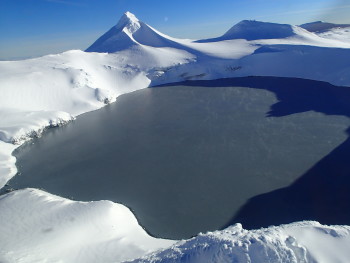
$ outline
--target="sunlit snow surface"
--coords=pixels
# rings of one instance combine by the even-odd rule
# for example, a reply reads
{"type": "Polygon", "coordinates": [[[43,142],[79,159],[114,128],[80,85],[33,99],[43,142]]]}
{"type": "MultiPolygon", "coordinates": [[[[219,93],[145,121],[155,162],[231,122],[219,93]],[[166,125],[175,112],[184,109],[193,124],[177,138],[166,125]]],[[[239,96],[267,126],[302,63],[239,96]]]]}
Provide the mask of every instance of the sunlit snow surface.
{"type": "Polygon", "coordinates": [[[336,39],[337,40],[342,41],[346,43],[350,43],[350,27],[345,27],[347,28],[336,28],[326,32],[320,33],[318,35],[323,38],[327,38],[332,40],[336,39]]]}
{"type": "MultiPolygon", "coordinates": [[[[19,145],[30,138],[38,136],[46,128],[65,124],[79,114],[98,109],[113,101],[120,95],[152,85],[192,79],[210,79],[256,75],[267,76],[298,77],[326,81],[336,85],[350,86],[350,44],[347,32],[333,31],[332,35],[317,35],[293,26],[273,26],[279,33],[271,39],[258,39],[249,33],[249,37],[243,34],[247,27],[237,28],[218,39],[203,41],[180,40],[169,37],[141,22],[130,13],[126,13],[110,36],[119,41],[102,42],[88,51],[108,52],[111,47],[118,52],[114,54],[74,51],[22,61],[0,61],[0,188],[16,173],[15,161],[11,154],[16,147],[13,143],[19,145]]],[[[74,202],[37,190],[28,189],[13,192],[0,198],[0,262],[115,262],[132,259],[171,244],[172,242],[150,238],[139,226],[130,211],[124,207],[107,201],[88,203],[74,202]]],[[[199,236],[194,240],[184,241],[169,249],[145,260],[170,262],[177,261],[205,262],[207,258],[217,262],[234,261],[236,256],[239,262],[261,262],[260,258],[268,259],[272,262],[345,262],[350,256],[348,250],[349,240],[347,227],[322,227],[313,222],[248,232],[237,226],[222,232],[199,236]],[[236,241],[235,233],[239,233],[240,240],[236,241]]],[[[262,29],[269,31],[265,24],[261,24],[262,29]]]]}
{"type": "Polygon", "coordinates": [[[80,202],[72,201],[34,189],[25,189],[16,191],[0,197],[0,234],[0,262],[4,263],[11,262],[60,262],[85,263],[94,262],[98,263],[119,262],[136,258],[154,250],[171,245],[174,241],[158,239],[149,236],[141,227],[129,209],[122,205],[108,201],[88,202],[80,202]]]}
{"type": "Polygon", "coordinates": [[[199,235],[191,239],[178,242],[153,238],[149,236],[138,224],[130,210],[123,206],[109,201],[87,202],[72,201],[35,189],[26,189],[16,191],[0,197],[0,234],[0,263],[19,262],[56,262],[79,263],[122,262],[130,260],[134,262],[252,262],[347,262],[349,257],[350,235],[350,226],[323,226],[316,222],[303,222],[257,230],[247,231],[238,224],[221,231],[217,231],[199,235]]]}
{"type": "Polygon", "coordinates": [[[306,221],[275,227],[264,228],[257,230],[246,230],[239,224],[234,225],[224,230],[201,234],[191,239],[179,242],[167,249],[148,255],[143,258],[132,261],[145,263],[150,262],[154,263],[159,262],[189,262],[193,263],[232,262],[247,262],[294,263],[301,262],[305,263],[312,262],[348,262],[349,257],[350,233],[350,226],[323,226],[316,222],[306,221]]]}

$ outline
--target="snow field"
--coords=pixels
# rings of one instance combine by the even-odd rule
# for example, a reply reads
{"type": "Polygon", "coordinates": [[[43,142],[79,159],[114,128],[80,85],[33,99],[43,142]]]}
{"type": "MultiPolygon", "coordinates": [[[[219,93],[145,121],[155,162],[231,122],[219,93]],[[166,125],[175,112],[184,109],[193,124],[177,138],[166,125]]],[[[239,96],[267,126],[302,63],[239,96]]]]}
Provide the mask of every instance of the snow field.
{"type": "Polygon", "coordinates": [[[302,263],[321,262],[347,262],[349,257],[348,248],[350,244],[350,226],[322,226],[318,222],[304,221],[276,227],[263,228],[258,230],[245,230],[239,223],[224,230],[201,234],[191,239],[179,242],[166,249],[151,254],[131,262],[150,262],[154,263],[159,262],[183,262],[200,263],[243,262],[256,263],[260,262],[281,263],[287,262],[291,263],[304,262],[302,263]]]}
{"type": "Polygon", "coordinates": [[[86,263],[93,262],[120,262],[136,258],[157,249],[167,247],[175,242],[174,241],[158,239],[151,237],[144,231],[128,208],[122,205],[113,203],[109,201],[87,202],[79,202],[66,199],[35,189],[25,189],[12,192],[0,197],[0,207],[1,211],[0,218],[0,262],[70,262],[75,263],[82,262],[86,263]]]}

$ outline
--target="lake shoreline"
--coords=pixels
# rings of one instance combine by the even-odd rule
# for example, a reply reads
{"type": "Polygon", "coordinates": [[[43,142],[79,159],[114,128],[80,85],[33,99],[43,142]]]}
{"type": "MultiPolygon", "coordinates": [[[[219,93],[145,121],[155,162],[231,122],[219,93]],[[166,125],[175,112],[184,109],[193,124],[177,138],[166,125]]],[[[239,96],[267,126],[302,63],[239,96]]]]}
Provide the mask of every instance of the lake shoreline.
{"type": "MultiPolygon", "coordinates": [[[[135,172],[135,174],[143,174],[138,171],[146,171],[151,170],[154,174],[156,166],[153,165],[155,161],[160,164],[169,162],[168,168],[162,168],[171,173],[171,169],[175,169],[174,171],[180,172],[171,164],[173,162],[171,160],[183,160],[183,163],[180,162],[178,165],[183,171],[193,170],[194,172],[195,166],[193,166],[195,163],[203,162],[199,160],[213,160],[214,163],[217,162],[221,163],[220,165],[225,165],[227,168],[225,168],[228,172],[230,169],[233,169],[232,166],[227,166],[232,161],[228,159],[226,162],[221,162],[216,157],[210,153],[213,149],[208,148],[210,144],[206,144],[211,140],[213,140],[212,134],[217,133],[219,130],[215,130],[216,128],[207,134],[202,134],[207,141],[203,145],[198,136],[203,130],[209,130],[218,125],[225,125],[221,127],[227,127],[223,129],[226,135],[220,139],[220,138],[214,138],[213,147],[218,143],[221,148],[216,149],[222,149],[226,153],[221,156],[222,159],[227,157],[223,157],[227,155],[230,155],[229,152],[232,154],[232,149],[226,147],[228,144],[225,141],[225,138],[230,138],[230,135],[234,131],[234,126],[227,126],[227,119],[220,120],[220,117],[218,118],[224,111],[227,117],[227,118],[237,110],[234,106],[230,105],[229,101],[233,99],[237,100],[237,106],[240,100],[239,96],[243,96],[247,102],[241,102],[241,106],[245,108],[247,116],[253,116],[248,112],[251,111],[252,107],[246,107],[254,97],[252,105],[256,106],[257,101],[262,98],[261,95],[258,96],[254,93],[256,89],[250,89],[243,88],[244,92],[253,92],[249,95],[247,93],[245,96],[240,89],[238,92],[238,88],[235,94],[232,88],[222,88],[220,92],[224,92],[216,98],[216,101],[213,99],[211,103],[210,99],[215,97],[214,93],[212,94],[210,92],[215,92],[211,89],[205,89],[209,95],[200,95],[205,97],[200,97],[196,92],[203,92],[205,90],[197,87],[168,88],[170,91],[165,91],[164,87],[162,90],[161,88],[149,88],[141,91],[138,91],[120,97],[116,103],[110,105],[98,111],[93,112],[88,114],[98,114],[98,112],[102,111],[107,114],[106,117],[94,117],[98,127],[104,127],[101,131],[110,127],[109,124],[106,126],[107,121],[117,117],[120,121],[115,124],[120,128],[121,127],[122,132],[109,132],[109,136],[120,136],[120,139],[113,142],[122,148],[132,147],[133,149],[127,151],[127,155],[129,157],[123,156],[123,152],[121,151],[117,155],[120,156],[116,159],[118,164],[122,158],[123,162],[128,162],[128,159],[136,158],[139,161],[131,162],[129,159],[129,166],[140,166],[139,169],[132,169],[134,172],[131,173],[132,175],[135,172]],[[186,160],[179,156],[182,156],[194,150],[192,149],[193,147],[187,148],[181,148],[181,151],[177,154],[168,149],[177,149],[176,147],[179,147],[177,144],[169,144],[169,140],[174,140],[175,137],[178,143],[184,140],[186,138],[189,140],[189,138],[192,138],[192,146],[201,147],[197,149],[196,155],[188,155],[188,158],[192,158],[193,164],[189,163],[186,160]],[[160,143],[160,148],[154,152],[157,153],[158,150],[164,151],[165,154],[161,154],[158,157],[152,159],[149,157],[146,158],[152,164],[148,164],[144,159],[149,154],[149,145],[153,145],[156,142],[160,143]],[[205,116],[208,117],[209,122],[213,122],[208,126],[208,129],[198,129],[198,126],[206,124],[202,120],[205,119],[205,116]],[[198,97],[198,101],[202,101],[202,107],[194,104],[192,105],[191,99],[194,100],[198,97]],[[177,96],[176,103],[169,103],[168,97],[173,98],[177,96]],[[174,111],[175,106],[183,105],[182,109],[176,109],[174,115],[168,115],[174,111]],[[143,135],[141,137],[136,137],[141,135],[138,135],[138,131],[145,131],[146,135],[143,135]],[[162,116],[162,121],[157,124],[156,120],[160,116],[162,116]],[[187,137],[186,132],[190,131],[192,137],[187,137]],[[181,118],[185,118],[187,122],[182,124],[181,118]],[[117,108],[118,110],[114,114],[112,108],[117,108]],[[191,118],[184,116],[190,112],[191,118]],[[210,110],[205,110],[208,106],[211,107],[212,112],[210,110]],[[159,109],[151,106],[155,103],[159,109]],[[140,149],[137,149],[141,144],[141,152],[140,149]],[[189,95],[192,96],[191,99],[188,99],[189,95]],[[218,121],[223,124],[214,123],[218,121]],[[138,105],[139,108],[135,108],[135,105],[138,105]],[[172,132],[175,127],[176,132],[172,132]],[[118,105],[118,101],[121,106],[115,106],[118,105]],[[126,141],[126,144],[123,143],[123,140],[126,141]],[[165,93],[168,92],[170,95],[167,95],[165,93]],[[203,115],[203,111],[207,112],[203,115]],[[126,115],[132,116],[129,118],[126,115]],[[158,127],[153,129],[151,127],[158,127]],[[141,153],[144,151],[145,155],[141,153]],[[163,95],[157,95],[158,93],[163,95]],[[133,119],[134,123],[130,119],[133,119]],[[134,140],[136,138],[137,143],[134,140]],[[184,102],[187,101],[187,104],[184,102]],[[213,115],[214,112],[217,112],[213,115]],[[136,127],[133,127],[136,124],[136,127]]],[[[187,238],[196,235],[199,232],[207,231],[207,230],[215,230],[224,226],[227,223],[221,220],[219,225],[209,227],[208,226],[201,229],[195,228],[191,233],[189,230],[186,230],[188,234],[180,236],[170,236],[169,230],[165,230],[165,234],[155,233],[156,231],[151,231],[147,224],[144,224],[142,218],[137,211],[139,210],[138,206],[135,207],[135,205],[138,201],[137,199],[141,198],[142,201],[149,193],[146,194],[147,191],[143,189],[141,186],[137,186],[135,191],[143,192],[144,194],[139,198],[133,197],[129,201],[123,201],[123,198],[120,197],[111,198],[112,191],[105,198],[101,196],[94,199],[88,197],[83,198],[73,195],[74,191],[78,188],[76,186],[64,186],[70,188],[71,193],[62,196],[71,197],[73,196],[75,200],[86,200],[86,201],[106,199],[124,204],[133,210],[141,225],[143,225],[146,230],[154,236],[171,237],[171,238],[187,238]]],[[[281,118],[281,117],[266,117],[264,116],[269,111],[270,106],[277,103],[273,96],[267,94],[272,94],[270,91],[260,91],[261,94],[266,94],[262,97],[267,96],[266,99],[270,102],[265,102],[265,106],[262,105],[262,114],[260,118],[262,118],[270,122],[268,125],[277,125],[278,128],[278,123],[272,119],[281,118]]],[[[180,191],[173,187],[169,189],[174,189],[165,194],[170,194],[174,195],[174,200],[180,200],[180,205],[181,208],[181,201],[183,204],[188,203],[190,199],[187,198],[193,198],[189,197],[193,195],[190,185],[197,185],[198,188],[198,181],[189,182],[187,185],[181,187],[184,187],[183,193],[186,195],[182,197],[181,196],[177,196],[180,191]]],[[[203,210],[207,210],[204,208],[205,206],[203,206],[203,200],[205,205],[213,202],[202,194],[199,199],[197,198],[196,210],[194,207],[188,210],[184,210],[184,211],[194,210],[195,213],[199,214],[202,213],[200,217],[202,218],[204,217],[203,210]],[[199,207],[204,207],[198,210],[199,207]]],[[[69,132],[76,134],[77,138],[85,136],[82,132],[73,132],[73,126],[79,125],[77,123],[79,121],[80,117],[73,124],[47,132],[50,134],[49,137],[53,138],[55,133],[59,133],[59,130],[68,130],[69,132]]],[[[45,144],[44,142],[41,142],[41,140],[47,140],[43,138],[48,135],[45,135],[41,139],[35,139],[31,143],[34,143],[34,148],[46,147],[45,155],[50,155],[50,151],[53,149],[57,150],[60,147],[51,145],[50,146],[44,146],[45,144]]],[[[87,141],[92,142],[98,151],[105,151],[101,148],[108,147],[108,144],[112,142],[107,140],[102,146],[98,142],[101,139],[93,134],[90,137],[87,137],[87,141]]],[[[176,235],[181,232],[184,233],[179,227],[185,225],[184,221],[181,221],[181,223],[176,226],[176,224],[174,230],[171,231],[176,233],[172,233],[176,235]]],[[[157,199],[156,194],[153,199],[153,211],[163,210],[163,208],[155,206],[161,201],[156,201],[157,199]]],[[[159,214],[159,216],[148,216],[148,221],[152,223],[155,226],[159,224],[154,218],[162,217],[162,214],[159,214]]],[[[70,145],[70,147],[75,143],[73,139],[67,140],[67,137],[60,142],[61,145],[70,145]]],[[[149,180],[156,180],[157,184],[160,182],[166,182],[164,177],[160,174],[152,179],[149,180]]],[[[169,217],[164,218],[163,228],[166,229],[173,224],[169,222],[169,217]]],[[[40,160],[37,161],[36,167],[40,167],[40,169],[46,169],[46,172],[52,168],[43,166],[40,160]]],[[[39,187],[59,195],[59,192],[52,191],[52,186],[41,186],[39,187]]],[[[82,176],[78,176],[78,185],[84,186],[86,183],[82,176]]],[[[83,124],[82,129],[86,131],[92,128],[88,128],[90,123],[92,122],[87,120],[85,121],[87,123],[83,124]]],[[[218,182],[213,181],[207,185],[217,186],[216,190],[226,186],[219,186],[218,182]]],[[[117,170],[122,168],[124,172],[130,173],[128,166],[123,164],[117,170]]],[[[143,184],[143,187],[147,181],[145,179],[130,179],[131,181],[138,182],[138,180],[141,180],[141,185],[143,184]]],[[[313,161],[308,165],[304,166],[309,167],[314,162],[318,160],[322,155],[318,157],[313,157],[313,161]]],[[[228,209],[232,211],[232,205],[227,205],[221,209],[228,211],[228,209]]],[[[208,220],[209,221],[213,220],[214,217],[224,218],[221,211],[217,216],[211,217],[212,219],[208,220]]],[[[203,182],[199,184],[204,189],[209,186],[201,185],[208,179],[200,179],[203,182]]],[[[103,157],[101,163],[98,164],[99,167],[97,168],[101,170],[105,169],[103,168],[103,157]]],[[[104,179],[104,181],[111,182],[116,179],[111,179],[113,177],[107,177],[110,179],[104,179]]],[[[143,209],[143,214],[147,214],[151,210],[143,209]]],[[[206,166],[205,171],[212,169],[213,166],[206,166]]],[[[130,196],[130,193],[126,192],[125,189],[120,189],[121,192],[125,191],[126,195],[130,196]]],[[[190,221],[195,222],[196,226],[199,219],[192,219],[190,221]]],[[[227,195],[220,203],[225,202],[223,200],[231,199],[227,195]]],[[[176,212],[176,203],[171,206],[171,209],[175,209],[176,212]]],[[[323,150],[324,154],[327,154],[331,148],[328,148],[329,150],[323,150]]],[[[81,158],[90,158],[89,153],[81,158]]],[[[179,180],[170,179],[173,185],[175,181],[178,182],[179,180]]],[[[207,188],[207,190],[203,191],[208,193],[213,190],[210,190],[207,188]]],[[[220,81],[212,81],[211,83],[220,83],[220,81]]],[[[83,114],[80,118],[87,119],[83,114]]],[[[17,187],[10,182],[11,187],[17,187]]],[[[92,183],[101,186],[99,182],[92,183]]],[[[288,125],[284,127],[289,127],[287,121],[284,125],[288,125]]],[[[192,217],[188,215],[184,214],[184,217],[192,217]]],[[[52,185],[56,183],[50,182],[49,185],[52,185]]],[[[241,134],[239,129],[235,131],[241,134]]],[[[244,163],[244,161],[239,161],[237,163],[244,163]]],[[[289,185],[292,181],[288,181],[287,185],[289,185]]],[[[229,221],[232,214],[226,220],[229,221]]],[[[163,191],[158,189],[152,191],[163,191]]],[[[236,158],[240,158],[241,153],[236,158]]],[[[124,178],[124,180],[126,183],[128,180],[124,178]]],[[[216,207],[216,205],[212,204],[212,207],[216,207]]],[[[321,116],[315,116],[320,119],[321,116]]],[[[115,165],[112,161],[112,167],[115,165]]],[[[27,187],[36,187],[29,185],[27,187]]],[[[79,169],[74,173],[77,174],[79,169]]],[[[262,193],[267,192],[265,189],[262,193]]],[[[265,140],[269,140],[267,136],[265,140]]],[[[295,173],[303,173],[301,171],[295,173]]],[[[227,182],[223,184],[229,185],[227,182]]],[[[73,152],[77,149],[72,149],[73,152]]],[[[90,151],[85,151],[84,154],[90,151]]],[[[222,178],[229,178],[227,176],[222,178]]],[[[131,194],[132,196],[135,196],[135,194],[131,194]]],[[[265,78],[259,79],[260,81],[265,78]]],[[[216,91],[220,91],[217,88],[216,91]]],[[[76,156],[80,155],[76,153],[76,156]]],[[[236,209],[242,206],[240,205],[236,209]]],[[[37,156],[36,152],[34,155],[37,156]]],[[[100,134],[97,132],[95,134],[100,134]]],[[[243,205],[245,201],[242,202],[243,205]]],[[[170,216],[170,218],[175,216],[170,216]]],[[[249,183],[249,180],[246,182],[249,183]]],[[[280,188],[280,185],[277,188],[280,188]]]]}

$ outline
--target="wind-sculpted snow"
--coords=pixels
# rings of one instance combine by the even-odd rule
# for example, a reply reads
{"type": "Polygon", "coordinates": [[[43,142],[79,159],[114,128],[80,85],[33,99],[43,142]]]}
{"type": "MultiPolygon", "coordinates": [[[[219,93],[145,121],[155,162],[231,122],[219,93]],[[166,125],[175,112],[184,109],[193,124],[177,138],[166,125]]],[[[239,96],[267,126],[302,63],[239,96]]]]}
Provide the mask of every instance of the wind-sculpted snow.
{"type": "Polygon", "coordinates": [[[0,140],[6,142],[19,145],[28,140],[35,137],[40,137],[41,133],[47,128],[50,128],[64,125],[73,120],[75,118],[69,114],[65,112],[37,111],[18,111],[4,110],[0,112],[0,117],[3,123],[7,125],[2,126],[0,132],[0,140]]]}
{"type": "Polygon", "coordinates": [[[259,262],[282,263],[288,262],[291,263],[304,262],[302,263],[327,262],[347,262],[349,257],[349,252],[347,248],[350,244],[350,227],[346,226],[323,226],[316,222],[308,222],[306,221],[282,226],[265,228],[258,230],[245,230],[239,223],[224,230],[201,234],[191,239],[179,242],[169,248],[163,250],[133,261],[134,263],[139,262],[145,263],[150,262],[154,263],[159,262],[169,262],[214,263],[230,262],[249,263],[259,262]]]}
{"type": "Polygon", "coordinates": [[[319,36],[323,38],[334,40],[335,39],[346,43],[350,43],[350,24],[348,27],[342,28],[335,28],[324,32],[318,33],[319,36]]]}
{"type": "Polygon", "coordinates": [[[120,20],[117,25],[113,27],[101,37],[86,50],[88,52],[106,52],[111,53],[123,50],[131,47],[137,45],[144,45],[152,47],[170,47],[179,45],[174,41],[172,41],[170,37],[159,32],[148,25],[137,19],[134,15],[127,11],[120,20]]]}
{"type": "Polygon", "coordinates": [[[256,21],[243,20],[239,23],[226,32],[222,37],[224,39],[244,39],[248,40],[267,39],[271,39],[286,38],[292,36],[296,34],[293,29],[293,26],[286,24],[267,23],[256,21]]]}
{"type": "Polygon", "coordinates": [[[337,24],[329,23],[321,21],[314,21],[316,22],[306,23],[299,26],[311,32],[323,33],[334,29],[349,28],[350,26],[350,24],[337,24]]]}
{"type": "Polygon", "coordinates": [[[107,32],[103,35],[85,51],[92,52],[90,51],[101,52],[114,52],[122,50],[130,47],[136,43],[130,36],[141,27],[140,23],[136,17],[132,13],[126,12],[115,27],[113,27],[107,32]]]}
{"type": "Polygon", "coordinates": [[[33,189],[25,189],[13,192],[0,197],[0,234],[0,262],[4,263],[17,262],[50,262],[95,263],[120,262],[136,258],[158,249],[170,246],[174,241],[158,239],[151,237],[144,231],[128,208],[122,205],[113,203],[109,201],[89,202],[76,202],[33,189]]]}
{"type": "Polygon", "coordinates": [[[18,146],[15,145],[10,143],[6,143],[2,141],[0,141],[0,188],[2,188],[6,183],[9,180],[17,173],[17,169],[15,165],[16,161],[16,159],[12,154],[12,153],[18,146]]]}
{"type": "MultiPolygon", "coordinates": [[[[247,76],[273,76],[302,78],[325,81],[337,85],[350,86],[350,46],[348,29],[335,29],[330,33],[315,34],[295,26],[249,21],[243,21],[229,30],[224,36],[213,39],[197,41],[173,38],[161,33],[139,20],[128,11],[119,22],[84,52],[77,50],[21,61],[0,61],[0,187],[4,186],[9,179],[16,174],[15,159],[11,155],[17,146],[31,138],[39,136],[45,128],[63,125],[83,113],[98,109],[114,101],[120,95],[153,85],[189,80],[227,78],[247,76]]],[[[83,203],[70,201],[36,190],[20,190],[0,198],[0,262],[116,262],[142,256],[147,252],[171,244],[167,241],[156,240],[146,235],[127,208],[106,201],[98,203],[83,203]],[[128,222],[119,220],[126,215],[128,222]],[[121,221],[124,228],[117,226],[121,221]]],[[[225,231],[202,235],[144,260],[154,262],[163,261],[158,257],[162,254],[165,262],[196,260],[203,263],[207,258],[219,262],[231,261],[246,262],[262,262],[255,257],[269,258],[273,262],[297,262],[304,258],[304,262],[311,262],[326,250],[315,253],[315,247],[338,249],[336,253],[328,253],[334,256],[329,262],[335,262],[337,255],[350,257],[347,251],[338,248],[349,244],[347,227],[323,228],[312,223],[248,232],[236,226],[225,231]],[[315,232],[319,242],[311,243],[308,235],[304,237],[298,229],[315,232]],[[340,229],[346,234],[340,237],[332,235],[340,229]],[[286,235],[296,234],[295,240],[286,235]],[[324,236],[325,243],[320,242],[324,236]],[[267,241],[262,237],[266,234],[267,241]]]]}
{"type": "Polygon", "coordinates": [[[224,230],[201,234],[191,239],[178,242],[150,237],[139,225],[130,210],[123,206],[109,201],[89,202],[72,201],[34,189],[25,189],[12,192],[0,197],[0,230],[1,234],[0,243],[0,262],[8,263],[17,262],[29,263],[40,262],[90,263],[95,262],[123,262],[127,261],[138,262],[199,262],[203,263],[226,262],[281,262],[346,262],[350,255],[348,248],[350,244],[350,226],[323,226],[316,222],[303,222],[257,230],[245,230],[239,223],[224,230]]]}

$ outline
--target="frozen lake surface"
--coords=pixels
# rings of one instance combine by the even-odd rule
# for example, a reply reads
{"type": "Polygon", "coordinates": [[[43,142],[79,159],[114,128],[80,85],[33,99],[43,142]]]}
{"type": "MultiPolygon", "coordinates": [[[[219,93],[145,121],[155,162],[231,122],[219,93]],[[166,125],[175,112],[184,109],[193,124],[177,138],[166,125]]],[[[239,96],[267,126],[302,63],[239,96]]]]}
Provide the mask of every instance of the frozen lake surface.
{"type": "MultiPolygon", "coordinates": [[[[218,229],[235,222],[243,222],[243,227],[258,227],[276,223],[294,222],[296,214],[306,217],[302,210],[289,215],[267,201],[258,204],[260,209],[270,207],[264,213],[270,214],[263,219],[261,214],[254,214],[255,209],[249,209],[252,200],[258,196],[291,186],[295,182],[302,179],[317,164],[347,142],[347,129],[350,124],[348,117],[348,94],[347,88],[337,87],[321,82],[282,78],[253,78],[197,82],[191,82],[181,85],[149,88],[120,96],[115,103],[96,111],[84,114],[67,126],[48,130],[40,139],[34,139],[17,150],[16,155],[20,175],[14,177],[9,183],[11,187],[18,189],[28,187],[40,188],[57,195],[85,201],[106,199],[121,203],[131,208],[140,222],[152,235],[174,239],[187,238],[201,232],[218,229]],[[287,215],[277,222],[273,220],[279,212],[287,215]],[[334,102],[330,94],[340,98],[334,102]]],[[[340,166],[335,162],[326,165],[329,169],[321,169],[327,177],[340,166]]],[[[323,220],[317,212],[303,219],[323,220]]],[[[298,200],[290,206],[298,206],[302,200],[298,200]]]]}

